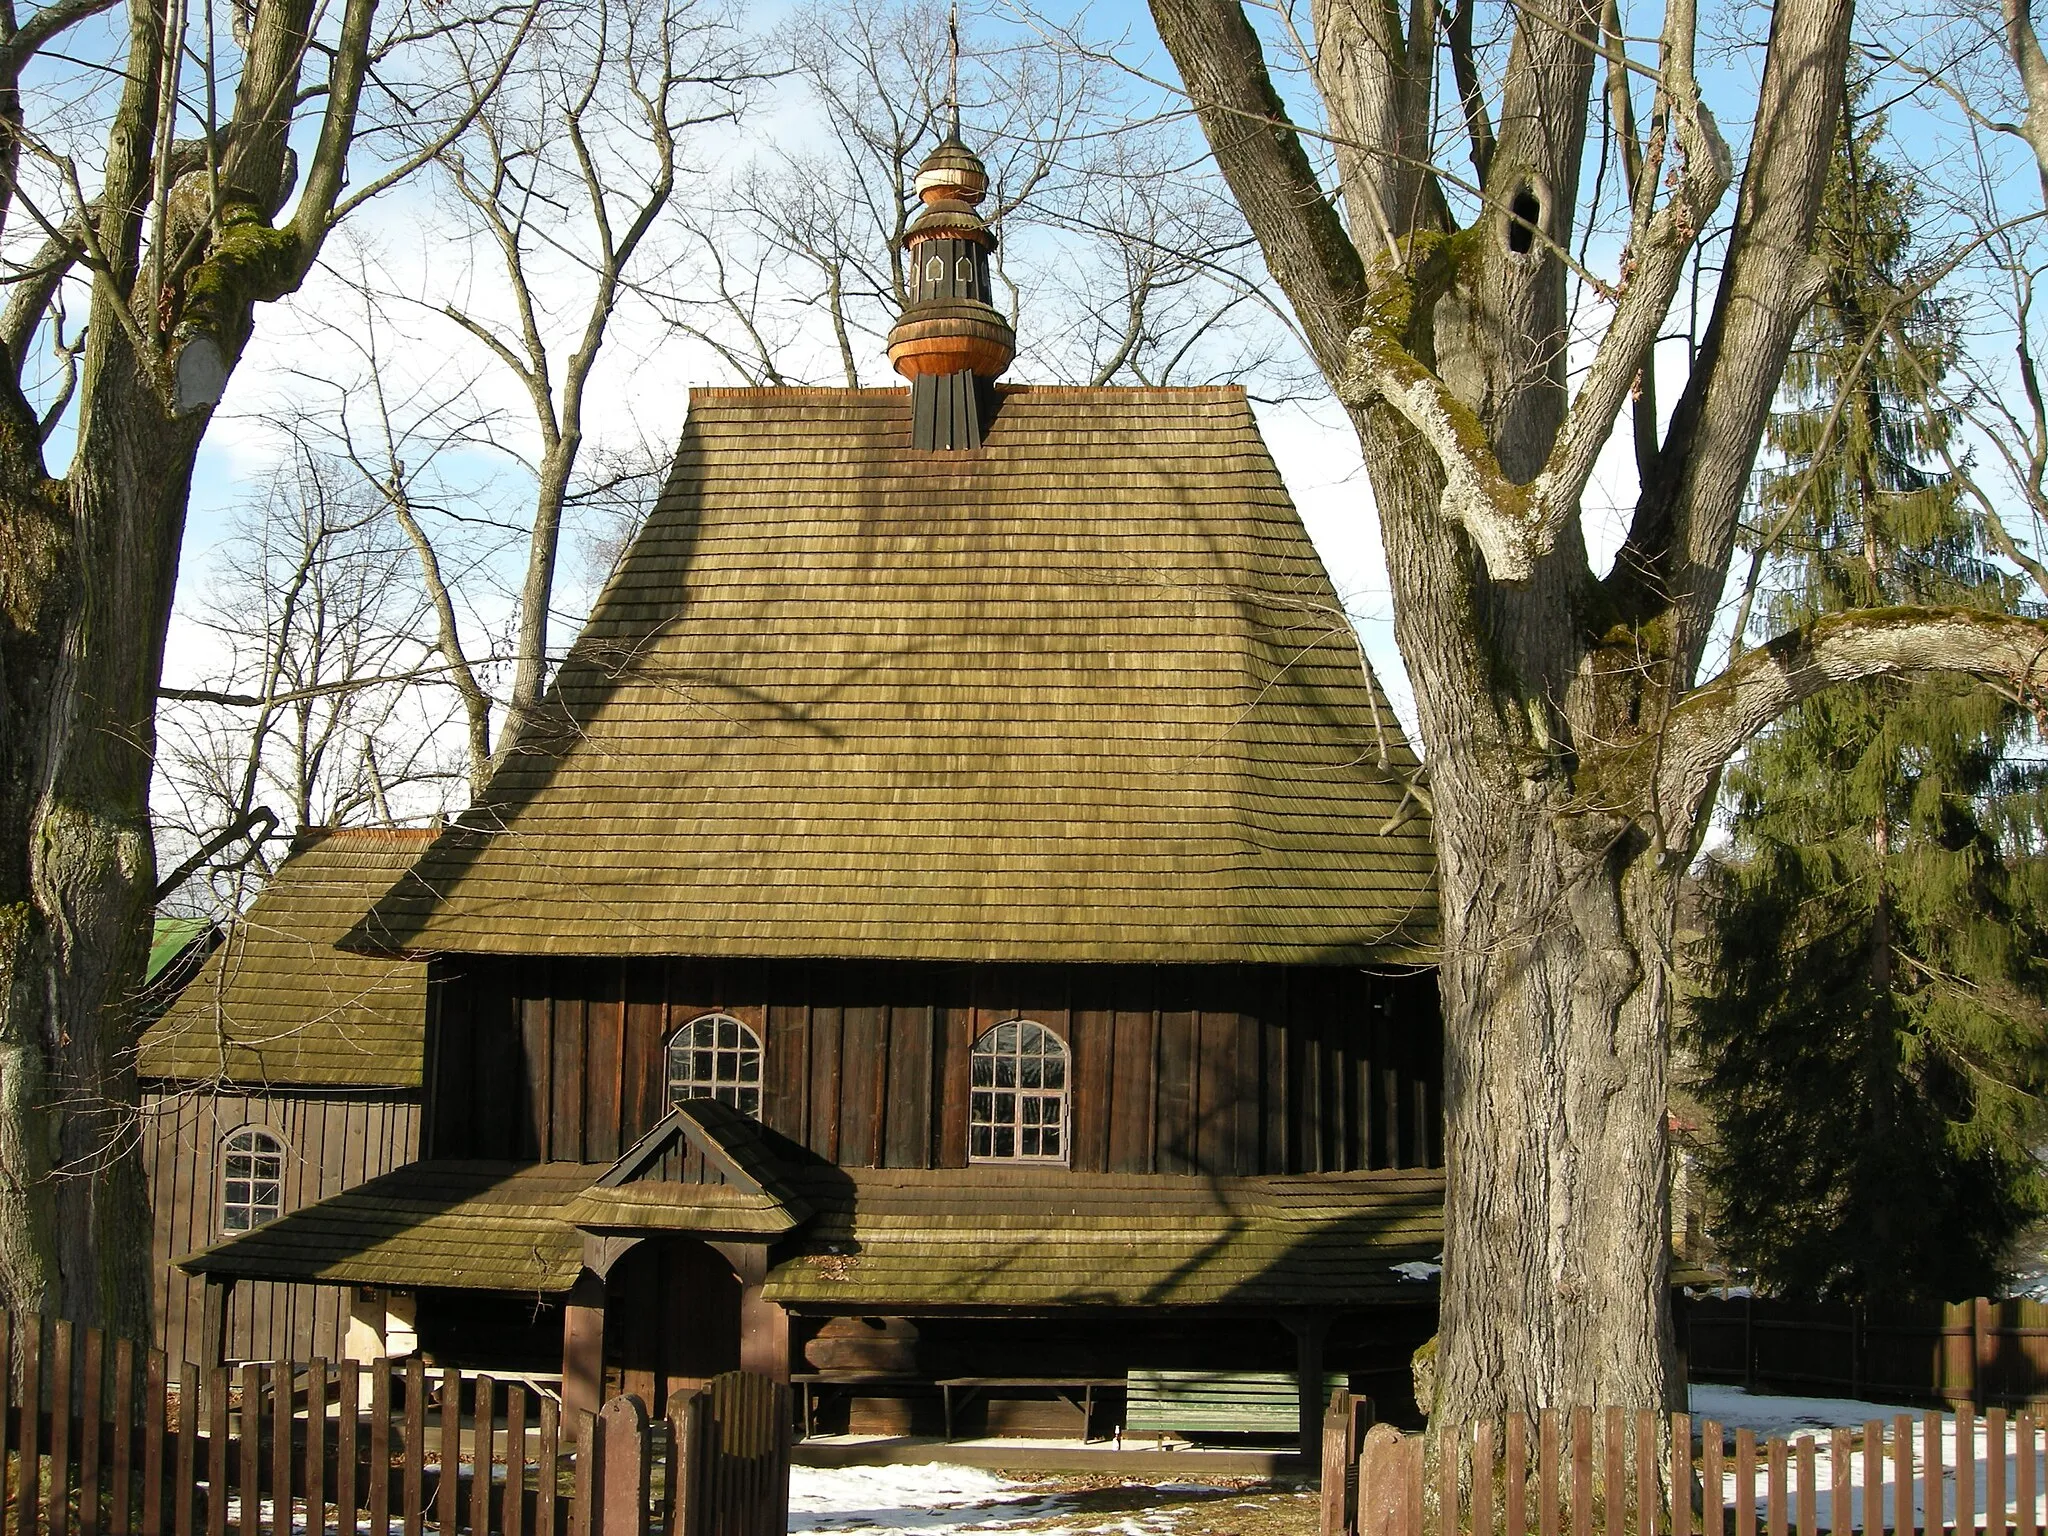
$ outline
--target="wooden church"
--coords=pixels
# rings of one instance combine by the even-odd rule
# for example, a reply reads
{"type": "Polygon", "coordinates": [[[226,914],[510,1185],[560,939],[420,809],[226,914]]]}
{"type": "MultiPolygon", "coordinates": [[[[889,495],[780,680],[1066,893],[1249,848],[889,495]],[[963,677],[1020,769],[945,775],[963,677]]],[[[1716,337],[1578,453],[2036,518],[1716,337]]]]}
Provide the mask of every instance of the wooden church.
{"type": "Polygon", "coordinates": [[[1432,1331],[1443,1190],[1433,851],[1411,756],[1238,389],[998,387],[1014,338],[991,300],[983,165],[953,136],[920,169],[921,211],[905,238],[912,296],[889,346],[909,389],[697,389],[665,491],[488,792],[357,917],[336,952],[424,978],[416,1159],[180,1256],[232,1320],[232,1289],[261,1283],[383,1298],[358,1319],[403,1316],[434,1361],[561,1378],[572,1406],[622,1385],[659,1410],[671,1388],[740,1364],[804,1382],[820,1427],[916,1427],[944,1408],[960,1433],[1049,1425],[1061,1403],[1144,1368],[1299,1370],[1305,1404],[1332,1373],[1398,1398],[1412,1348],[1432,1331]]]}

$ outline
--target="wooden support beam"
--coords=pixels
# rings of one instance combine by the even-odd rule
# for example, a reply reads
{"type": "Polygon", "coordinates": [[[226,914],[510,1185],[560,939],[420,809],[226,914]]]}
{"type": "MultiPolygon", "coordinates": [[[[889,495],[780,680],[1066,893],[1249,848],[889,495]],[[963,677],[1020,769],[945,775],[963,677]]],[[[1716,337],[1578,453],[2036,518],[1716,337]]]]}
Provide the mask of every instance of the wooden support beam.
{"type": "Polygon", "coordinates": [[[563,1385],[563,1427],[567,1437],[575,1439],[586,1416],[598,1413],[604,1394],[605,1282],[587,1271],[576,1282],[564,1304],[563,1385]]]}
{"type": "Polygon", "coordinates": [[[1286,1316],[1286,1325],[1295,1335],[1297,1346],[1297,1382],[1299,1409],[1299,1440],[1301,1453],[1308,1465],[1319,1465],[1324,1405],[1324,1347],[1332,1320],[1326,1313],[1302,1313],[1286,1316]]]}
{"type": "Polygon", "coordinates": [[[235,1280],[210,1274],[205,1279],[203,1300],[201,1348],[203,1359],[201,1363],[209,1367],[223,1365],[226,1360],[228,1326],[235,1280]]]}
{"type": "Polygon", "coordinates": [[[768,1247],[763,1243],[724,1243],[712,1244],[731,1265],[741,1281],[739,1367],[786,1384],[790,1378],[790,1329],[788,1313],[782,1306],[766,1298],[764,1291],[768,1268],[768,1247]]]}

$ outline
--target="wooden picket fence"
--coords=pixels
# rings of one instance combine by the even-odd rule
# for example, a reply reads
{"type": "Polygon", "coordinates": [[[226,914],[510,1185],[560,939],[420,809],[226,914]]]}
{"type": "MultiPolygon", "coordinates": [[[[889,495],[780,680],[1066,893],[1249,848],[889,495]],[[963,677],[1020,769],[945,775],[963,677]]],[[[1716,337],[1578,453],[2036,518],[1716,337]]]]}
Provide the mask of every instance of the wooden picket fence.
{"type": "Polygon", "coordinates": [[[555,1400],[524,1382],[427,1368],[421,1360],[247,1363],[204,1371],[62,1321],[0,1312],[0,1536],[426,1536],[653,1536],[781,1536],[786,1524],[791,1407],[787,1386],[735,1371],[673,1401],[667,1422],[651,1423],[637,1398],[617,1397],[568,1433],[555,1400]]]}
{"type": "Polygon", "coordinates": [[[2006,1411],[1906,1414],[1811,1434],[1766,1437],[1688,1416],[1579,1408],[1431,1430],[1443,1438],[1430,1478],[1424,1436],[1373,1423],[1369,1401],[1338,1393],[1324,1421],[1323,1536],[1434,1536],[1461,1531],[1516,1536],[1816,1536],[1818,1532],[1940,1536],[2048,1536],[2048,1418],[2006,1411]]]}

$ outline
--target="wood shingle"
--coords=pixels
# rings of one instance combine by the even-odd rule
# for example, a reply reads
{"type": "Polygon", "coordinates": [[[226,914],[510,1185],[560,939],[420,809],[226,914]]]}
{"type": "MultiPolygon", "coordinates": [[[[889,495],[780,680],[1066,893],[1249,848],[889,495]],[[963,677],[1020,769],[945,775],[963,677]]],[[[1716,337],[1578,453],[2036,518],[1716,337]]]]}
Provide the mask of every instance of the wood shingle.
{"type": "Polygon", "coordinates": [[[347,942],[387,953],[832,955],[938,960],[1392,964],[1432,958],[1435,898],[1429,823],[1407,788],[1417,767],[1285,490],[1240,389],[1007,389],[982,450],[914,453],[904,390],[697,390],[668,486],[563,667],[545,713],[529,725],[479,807],[446,833],[347,942]]]}

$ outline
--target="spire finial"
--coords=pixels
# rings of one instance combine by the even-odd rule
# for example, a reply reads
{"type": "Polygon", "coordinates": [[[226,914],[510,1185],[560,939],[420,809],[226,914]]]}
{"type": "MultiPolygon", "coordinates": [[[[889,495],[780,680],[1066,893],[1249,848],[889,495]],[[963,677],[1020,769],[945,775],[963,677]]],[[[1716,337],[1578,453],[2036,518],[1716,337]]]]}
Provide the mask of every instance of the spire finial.
{"type": "Polygon", "coordinates": [[[959,88],[959,64],[960,54],[957,0],[949,9],[949,69],[948,106],[950,110],[951,136],[954,140],[960,140],[961,128],[959,88]]]}

